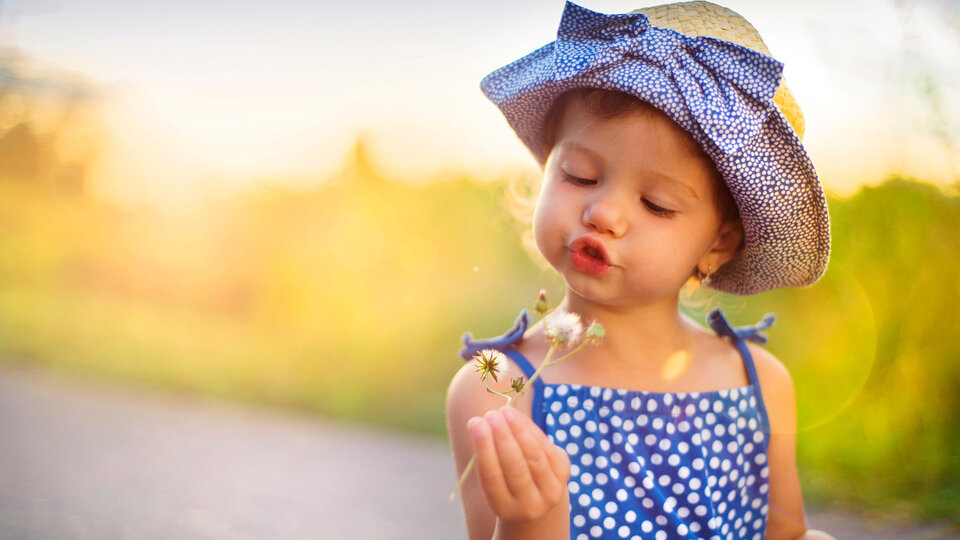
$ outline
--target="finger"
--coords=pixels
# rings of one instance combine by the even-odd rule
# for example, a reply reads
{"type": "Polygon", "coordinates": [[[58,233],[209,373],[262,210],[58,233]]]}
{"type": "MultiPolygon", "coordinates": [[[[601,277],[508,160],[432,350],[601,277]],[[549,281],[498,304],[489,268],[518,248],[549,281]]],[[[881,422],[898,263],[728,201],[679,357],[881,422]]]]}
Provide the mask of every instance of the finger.
{"type": "Polygon", "coordinates": [[[537,430],[533,430],[536,435],[537,443],[546,448],[549,447],[553,447],[558,449],[566,455],[564,451],[552,442],[543,430],[536,426],[537,430]]]}
{"type": "Polygon", "coordinates": [[[470,432],[476,463],[477,472],[482,488],[491,507],[495,510],[503,505],[510,504],[513,499],[505,482],[492,436],[491,428],[484,418],[474,417],[468,423],[468,431],[470,432]]]}
{"type": "Polygon", "coordinates": [[[499,409],[486,412],[485,418],[491,427],[496,448],[500,461],[507,487],[515,498],[527,502],[533,502],[539,498],[537,487],[531,475],[526,459],[517,441],[499,409]]]}
{"type": "Polygon", "coordinates": [[[548,439],[544,438],[545,442],[545,452],[551,468],[557,475],[562,484],[566,485],[569,480],[571,466],[570,459],[566,451],[558,446],[550,442],[548,439]]]}
{"type": "Polygon", "coordinates": [[[511,407],[503,407],[502,412],[526,460],[532,478],[542,494],[547,495],[552,498],[556,497],[564,487],[561,483],[560,475],[554,470],[547,454],[548,448],[545,444],[550,444],[543,432],[530,420],[511,407]]]}

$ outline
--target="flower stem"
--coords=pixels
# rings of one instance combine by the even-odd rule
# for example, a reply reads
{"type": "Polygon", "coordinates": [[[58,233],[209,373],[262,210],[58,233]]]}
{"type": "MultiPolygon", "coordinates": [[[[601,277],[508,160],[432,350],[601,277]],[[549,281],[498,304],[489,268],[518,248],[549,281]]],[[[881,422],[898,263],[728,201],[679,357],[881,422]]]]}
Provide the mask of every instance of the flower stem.
{"type": "Polygon", "coordinates": [[[568,353],[554,360],[547,362],[546,358],[544,363],[548,366],[558,364],[566,360],[571,356],[575,354],[589,344],[585,339],[575,348],[568,353]]]}
{"type": "MultiPolygon", "coordinates": [[[[551,345],[543,361],[526,382],[517,394],[514,395],[508,403],[508,405],[511,405],[524,394],[526,390],[533,382],[539,378],[541,373],[547,366],[552,365],[550,360],[557,347],[555,344],[551,345]]],[[[567,355],[562,358],[565,358],[570,355],[567,355]]]]}
{"type": "Polygon", "coordinates": [[[489,393],[495,394],[500,396],[506,399],[509,405],[511,401],[511,396],[507,395],[507,393],[500,392],[490,387],[489,380],[490,379],[486,379],[486,388],[489,393]]]}
{"type": "Polygon", "coordinates": [[[475,456],[473,456],[469,462],[460,476],[458,481],[454,489],[451,493],[449,497],[451,501],[455,499],[457,493],[461,487],[469,473],[470,473],[475,463],[475,456]]]}

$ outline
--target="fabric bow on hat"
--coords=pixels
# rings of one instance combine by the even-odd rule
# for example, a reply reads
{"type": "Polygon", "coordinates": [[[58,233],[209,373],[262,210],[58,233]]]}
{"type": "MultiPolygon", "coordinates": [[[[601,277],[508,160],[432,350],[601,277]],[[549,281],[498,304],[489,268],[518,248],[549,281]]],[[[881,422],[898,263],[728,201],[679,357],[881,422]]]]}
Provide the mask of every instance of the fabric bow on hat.
{"type": "Polygon", "coordinates": [[[778,87],[783,67],[781,63],[763,54],[729,42],[707,37],[690,37],[668,29],[652,26],[643,14],[600,14],[567,2],[563,14],[554,48],[554,78],[558,83],[585,76],[605,68],[613,68],[619,63],[631,61],[644,62],[660,71],[663,85],[676,90],[701,129],[723,152],[730,154],[739,150],[757,133],[775,106],[772,99],[778,87]]]}

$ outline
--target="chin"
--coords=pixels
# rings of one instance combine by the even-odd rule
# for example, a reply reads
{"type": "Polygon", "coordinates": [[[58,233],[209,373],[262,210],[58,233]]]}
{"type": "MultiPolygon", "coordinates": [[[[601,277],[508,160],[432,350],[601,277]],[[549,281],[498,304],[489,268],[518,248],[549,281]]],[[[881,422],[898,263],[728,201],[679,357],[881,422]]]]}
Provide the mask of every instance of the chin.
{"type": "Polygon", "coordinates": [[[564,280],[570,293],[595,304],[612,307],[637,307],[659,303],[668,298],[677,299],[679,292],[668,287],[658,288],[631,289],[627,291],[611,282],[599,281],[584,275],[571,275],[563,274],[564,280]]]}
{"type": "Polygon", "coordinates": [[[562,273],[566,286],[570,293],[586,300],[600,304],[609,305],[615,304],[622,296],[618,291],[606,284],[588,276],[582,274],[570,268],[569,273],[562,273]]]}

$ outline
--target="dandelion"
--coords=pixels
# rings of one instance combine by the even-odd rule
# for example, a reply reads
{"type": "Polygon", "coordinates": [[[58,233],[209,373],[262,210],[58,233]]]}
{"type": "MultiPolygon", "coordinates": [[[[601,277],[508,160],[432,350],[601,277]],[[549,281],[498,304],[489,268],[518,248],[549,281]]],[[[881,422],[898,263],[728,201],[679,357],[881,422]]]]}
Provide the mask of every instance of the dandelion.
{"type": "Polygon", "coordinates": [[[475,372],[479,372],[481,381],[485,381],[488,375],[492,377],[494,381],[498,381],[498,375],[507,369],[507,363],[505,355],[500,351],[492,349],[483,349],[472,358],[476,361],[476,367],[475,372]]]}
{"type": "MultiPolygon", "coordinates": [[[[476,372],[480,373],[481,381],[485,382],[487,391],[500,396],[507,400],[506,405],[511,406],[520,398],[531,384],[538,379],[545,368],[567,360],[588,345],[600,344],[605,335],[604,328],[595,321],[589,326],[585,337],[581,317],[574,313],[560,310],[545,316],[550,310],[546,302],[546,293],[541,291],[533,307],[540,316],[544,326],[544,332],[550,347],[540,365],[526,382],[522,376],[514,378],[510,381],[510,389],[503,392],[491,388],[487,375],[491,376],[496,382],[499,374],[505,371],[507,366],[506,356],[500,351],[492,349],[481,349],[473,358],[476,362],[476,372]],[[554,354],[559,348],[579,342],[576,347],[559,358],[553,359],[554,354]]],[[[456,486],[450,496],[452,500],[475,465],[475,456],[468,463],[462,472],[456,486]]]]}
{"type": "Polygon", "coordinates": [[[546,339],[553,345],[564,346],[579,341],[584,332],[580,316],[575,313],[560,310],[551,314],[544,319],[546,339]]]}
{"type": "Polygon", "coordinates": [[[605,330],[603,326],[595,321],[586,329],[585,340],[589,343],[595,345],[601,344],[605,336],[605,330]]]}

